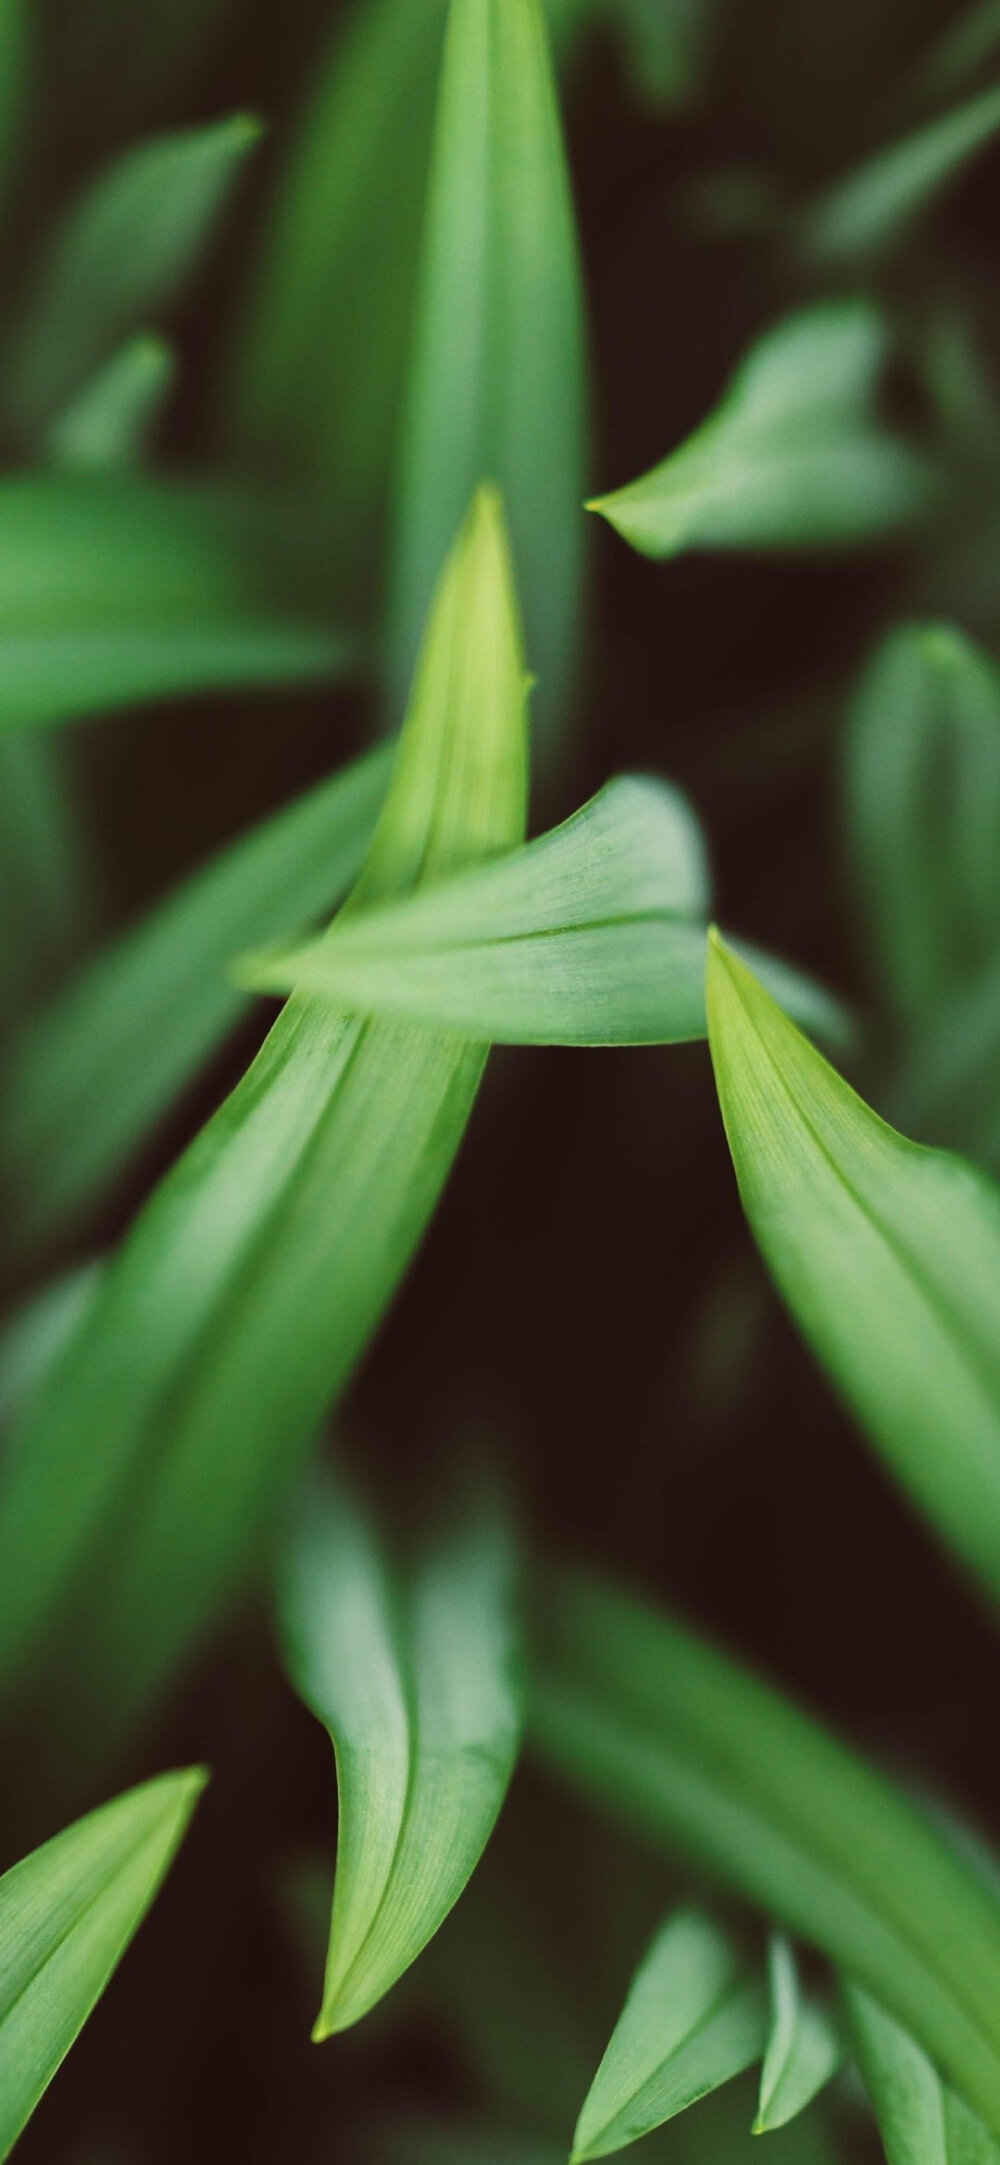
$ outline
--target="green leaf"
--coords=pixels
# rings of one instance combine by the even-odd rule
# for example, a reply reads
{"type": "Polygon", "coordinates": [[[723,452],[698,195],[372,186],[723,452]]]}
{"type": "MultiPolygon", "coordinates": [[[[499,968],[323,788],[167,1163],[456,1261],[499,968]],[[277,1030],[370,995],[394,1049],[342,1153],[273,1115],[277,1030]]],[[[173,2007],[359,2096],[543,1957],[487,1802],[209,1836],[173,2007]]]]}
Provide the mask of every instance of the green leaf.
{"type": "MultiPolygon", "coordinates": [[[[498,861],[438,883],[423,894],[349,918],[323,939],[246,956],[236,967],[236,982],[264,992],[306,991],[352,1010],[398,1015],[494,1042],[625,1045],[675,1043],[705,1035],[704,966],[708,873],[701,832],[685,800],[664,782],[620,776],[562,825],[498,861]]],[[[760,956],[760,966],[808,1023],[839,1036],[844,1020],[834,1001],[781,964],[760,956]]]]}
{"type": "Polygon", "coordinates": [[[473,486],[491,476],[502,488],[525,606],[528,650],[539,681],[542,720],[552,722],[565,698],[579,636],[585,405],[582,311],[574,218],[556,94],[540,0],[451,0],[435,126],[415,327],[405,408],[391,568],[388,633],[390,686],[397,700],[408,677],[423,617],[448,543],[473,486]]]}
{"type": "Polygon", "coordinates": [[[1000,2148],[980,2119],[940,2077],[915,2039],[860,1987],[849,1981],[844,1984],[844,1996],[856,2058],[875,2111],[888,2165],[995,2165],[1000,2148]]]}
{"type": "Polygon", "coordinates": [[[693,1859],[850,1972],[905,2022],[971,2103],[996,2127],[1000,2121],[1000,1901],[944,1832],[781,1694],[671,1618],[587,1576],[563,1576],[551,1599],[538,1660],[530,1719],[536,1746],[565,1777],[665,1846],[693,1859]]]}
{"type": "Polygon", "coordinates": [[[1000,676],[989,659],[960,632],[946,625],[902,627],[884,639],[863,677],[852,708],[845,752],[845,792],[848,839],[855,862],[866,942],[873,950],[883,990],[899,1017],[911,1022],[1000,956],[1000,886],[996,870],[1000,852],[1000,676]]]}
{"type": "Polygon", "coordinates": [[[255,119],[241,116],[143,142],[116,161],[71,208],[44,258],[27,297],[4,372],[3,405],[8,424],[21,441],[33,442],[44,424],[131,333],[156,322],[173,306],[214,233],[231,190],[261,130],[255,119]]]}
{"type": "Polygon", "coordinates": [[[863,301],[822,302],[784,321],[762,337],[740,365],[717,409],[687,440],[642,478],[590,503],[639,551],[654,558],[672,557],[692,548],[752,551],[834,549],[875,541],[918,517],[930,500],[932,481],[928,462],[879,420],[874,399],[887,354],[887,332],[879,312],[863,301]]]}
{"type": "Polygon", "coordinates": [[[237,452],[325,487],[338,519],[338,572],[370,601],[379,566],[416,284],[420,233],[447,0],[356,0],[346,31],[338,20],[332,47],[312,73],[309,102],[293,138],[266,225],[225,400],[223,423],[237,452]]]}
{"type": "Polygon", "coordinates": [[[688,106],[703,89],[716,16],[716,0],[603,0],[602,12],[622,31],[630,57],[633,75],[640,90],[649,99],[672,110],[688,106]]]}
{"type": "Polygon", "coordinates": [[[818,1357],[899,1480],[941,1534],[994,1597],[1000,1599],[1000,1191],[964,1161],[914,1145],[885,1124],[834,1072],[716,935],[710,938],[708,989],[709,1036],[723,1116],[748,1220],[779,1290],[818,1357]]]}
{"type": "Polygon", "coordinates": [[[94,919],[94,876],[75,786],[64,744],[37,731],[0,728],[0,917],[6,933],[0,953],[0,979],[6,1022],[27,1002],[42,995],[76,958],[94,919]]]}
{"type": "Polygon", "coordinates": [[[729,1935],[704,1914],[683,1909],[662,1925],[640,1966],[577,2123],[572,2155],[576,2162],[620,2151],[738,2074],[760,2057],[765,2037],[764,2002],[759,1980],[748,1968],[729,1935]]]}
{"type": "Polygon", "coordinates": [[[761,2076],[758,2111],[753,2132],[760,2134],[781,2128],[803,2111],[836,2072],[842,2057],[840,2041],[831,2018],[820,2003],[803,1995],[792,1948],[783,1936],[773,1934],[769,1952],[769,1972],[771,2003],[770,2025],[761,2076]]]}
{"type": "Polygon", "coordinates": [[[46,434],[43,449],[47,461],[58,468],[80,472],[124,472],[142,463],[152,434],[175,381],[174,353],[164,340],[144,332],[123,345],[54,417],[46,434]]]}
{"type": "Polygon", "coordinates": [[[993,966],[940,1002],[931,1014],[921,1015],[919,1031],[912,1033],[892,1079],[891,1104],[894,1120],[928,1142],[942,1144],[966,1153],[997,1177],[1000,1171],[1000,955],[993,966]]]}
{"type": "Polygon", "coordinates": [[[325,678],[345,666],[346,641],[326,624],[321,536],[296,507],[226,489],[114,478],[25,475],[0,479],[0,723],[56,723],[139,702],[239,686],[325,678]]]}
{"type": "MultiPolygon", "coordinates": [[[[0,1480],[0,1687],[6,1692],[49,1646],[34,1689],[44,1691],[49,1738],[67,1721],[81,1751],[124,1729],[241,1587],[303,1453],[383,1315],[433,1211],[475,1100],[486,1049],[406,1025],[347,1019],[301,997],[288,1004],[246,1076],[153,1195],[109,1268],[82,1326],[33,1399],[0,1480]]],[[[501,511],[488,491],[479,496],[442,579],[382,815],[348,911],[515,843],[523,831],[526,779],[525,676],[501,511]]]]}
{"type": "Polygon", "coordinates": [[[330,1733],[336,1753],[339,1803],[336,1877],[322,2007],[313,2034],[317,2041],[349,2027],[374,2006],[417,1958],[460,1896],[492,1832],[515,1762],[521,1723],[511,1541],[485,1497],[437,1536],[409,1574],[394,1574],[367,1517],[339,1483],[311,1486],[284,1572],[282,1602],[286,1656],[295,1686],[330,1733]]]}
{"type": "Polygon", "coordinates": [[[1000,126],[1000,86],[993,85],[961,106],[930,121],[878,153],[842,179],[806,211],[800,222],[799,245],[812,262],[830,265],[886,254],[904,244],[918,221],[929,213],[972,158],[988,145],[1000,126]]]}
{"type": "Polygon", "coordinates": [[[154,1898],[180,1844],[207,1776],[196,1769],[152,1779],[77,1821],[0,1877],[0,2157],[6,2158],[103,1991],[154,1898]]]}
{"type": "Polygon", "coordinates": [[[75,1222],[123,1169],[239,1020],[246,1004],[225,974],[234,946],[283,920],[294,929],[339,903],[360,868],[385,791],[392,756],[390,747],[378,747],[263,822],[220,854],[92,961],[21,1028],[7,1054],[0,1103],[0,1158],[5,1164],[13,1243],[23,1252],[75,1222]]]}

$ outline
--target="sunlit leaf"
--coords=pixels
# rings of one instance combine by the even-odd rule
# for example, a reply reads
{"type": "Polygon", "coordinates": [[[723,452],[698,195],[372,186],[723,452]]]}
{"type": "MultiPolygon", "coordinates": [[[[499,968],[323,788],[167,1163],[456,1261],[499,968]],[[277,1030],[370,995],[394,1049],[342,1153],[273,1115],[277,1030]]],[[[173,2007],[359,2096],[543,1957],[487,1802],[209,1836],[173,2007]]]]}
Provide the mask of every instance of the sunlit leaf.
{"type": "MultiPolygon", "coordinates": [[[[155,1192],[110,1267],[84,1323],[32,1402],[0,1480],[0,1683],[8,1693],[26,1661],[53,1644],[44,1679],[50,1740],[62,1713],[83,1752],[128,1723],[233,1595],[270,1530],[275,1504],[398,1286],[444,1184],[478,1090],[486,1049],[408,1025],[348,1019],[302,997],[288,1004],[247,1075],[155,1192]]],[[[526,773],[524,668],[501,516],[494,496],[483,492],[449,562],[435,605],[388,794],[359,882],[345,908],[354,909],[516,842],[523,831],[526,773]]]]}
{"type": "Polygon", "coordinates": [[[653,557],[671,557],[691,548],[754,551],[840,548],[875,540],[912,520],[928,503],[933,484],[927,462],[879,419],[874,399],[888,350],[885,324],[871,305],[852,301],[823,303],[786,320],[761,338],[739,367],[716,411],[682,444],[642,478],[591,503],[639,551],[653,557]]]}
{"type": "Polygon", "coordinates": [[[54,723],[131,704],[199,691],[327,677],[343,667],[350,652],[344,637],[327,626],[320,541],[299,508],[219,488],[172,485],[143,480],[29,475],[0,479],[0,723],[54,723]]]}
{"type": "Polygon", "coordinates": [[[79,1820],[0,1877],[0,2157],[6,2157],[107,1984],[157,1892],[182,1839],[206,1778],[199,1769],[157,1777],[79,1820]]]}
{"type": "Polygon", "coordinates": [[[755,2134],[778,2129],[797,2116],[833,2076],[843,2055],[838,2034],[825,2007],[802,1991],[792,1947],[781,1935],[773,1935],[769,1951],[770,2021],[762,2070],[755,2134]]]}
{"type": "Polygon", "coordinates": [[[451,0],[435,126],[400,465],[390,578],[388,670],[396,699],[405,684],[439,565],[472,487],[490,476],[500,484],[507,508],[542,719],[552,719],[564,698],[579,636],[584,474],[584,400],[582,314],[574,219],[556,94],[540,0],[451,0]]]}
{"type": "Polygon", "coordinates": [[[621,2150],[733,2077],[760,2057],[765,2037],[764,1997],[760,1982],[725,1931],[706,1916],[691,1910],[678,1912],[662,1926],[637,1971],[623,2009],[577,2122],[572,2155],[575,2161],[598,2158],[621,2150]]]}
{"type": "Polygon", "coordinates": [[[723,1116],[747,1217],[775,1282],[811,1345],[899,1481],[995,1598],[1000,1597],[1000,1190],[964,1161],[914,1145],[885,1124],[806,1041],[744,966],[712,936],[708,977],[709,1034],[723,1116]]]}
{"type": "Polygon", "coordinates": [[[887,636],[866,672],[853,704],[846,747],[845,787],[848,840],[856,864],[865,944],[874,954],[884,992],[899,1016],[911,1020],[1000,957],[1000,681],[993,663],[960,632],[946,625],[902,628],[887,636]]]}
{"type": "Polygon", "coordinates": [[[20,438],[31,441],[42,426],[131,333],[158,321],[173,305],[212,234],[248,152],[260,137],[259,123],[240,114],[231,119],[141,143],[112,165],[68,212],[30,288],[3,375],[3,407],[9,425],[20,438]]]}
{"type": "MultiPolygon", "coordinates": [[[[399,1015],[497,1042],[624,1045],[678,1042],[705,1035],[704,965],[708,878],[703,839],[688,805],[668,784],[644,778],[621,776],[561,826],[493,864],[460,874],[402,902],[352,916],[321,940],[246,956],[236,969],[237,982],[268,992],[307,991],[354,1010],[399,1015]]],[[[754,957],[808,1025],[840,1035],[844,1019],[830,997],[769,957],[754,957]]]]}
{"type": "Polygon", "coordinates": [[[878,153],[833,186],[801,219],[800,245],[810,258],[823,264],[880,255],[900,246],[920,219],[928,213],[976,154],[987,146],[1000,127],[1000,86],[993,85],[961,106],[930,121],[878,153]]]}
{"type": "Polygon", "coordinates": [[[945,2082],[912,2036],[860,1987],[847,1981],[844,1996],[855,2054],[875,2111],[888,2165],[996,2165],[1000,2147],[981,2120],[945,2082]]]}
{"type": "Polygon", "coordinates": [[[995,2125],[1000,2121],[1000,1905],[994,1892],[943,1831],[784,1697],[670,1617],[587,1576],[562,1579],[548,1609],[534,1684],[531,1724],[536,1745],[562,1775],[659,1842],[714,1872],[772,1917],[838,1962],[903,2020],[972,2104],[995,2125]]]}
{"type": "Polygon", "coordinates": [[[139,334],[115,353],[56,415],[46,433],[43,449],[49,463],[67,470],[87,472],[112,472],[126,470],[142,462],[153,430],[175,380],[173,352],[163,340],[150,334],[139,334]]]}
{"type": "Polygon", "coordinates": [[[340,901],[360,869],[386,787],[392,751],[380,746],[241,837],[79,972],[58,995],[25,1023],[8,1052],[0,1101],[0,1139],[15,1245],[31,1247],[53,1230],[65,1230],[123,1168],[237,1022],[245,1006],[226,969],[235,946],[280,919],[300,928],[340,901]]]}
{"type": "Polygon", "coordinates": [[[313,2034],[317,2040],[349,2027],[374,2006],[414,1961],[459,1897],[489,1838],[513,1768],[521,1729],[511,1541],[485,1498],[439,1532],[410,1573],[395,1573],[362,1509],[335,1483],[310,1488],[284,1573],[282,1603],[287,1657],[295,1685],[329,1731],[336,1751],[339,1806],[336,1879],[322,2007],[313,2034]]]}

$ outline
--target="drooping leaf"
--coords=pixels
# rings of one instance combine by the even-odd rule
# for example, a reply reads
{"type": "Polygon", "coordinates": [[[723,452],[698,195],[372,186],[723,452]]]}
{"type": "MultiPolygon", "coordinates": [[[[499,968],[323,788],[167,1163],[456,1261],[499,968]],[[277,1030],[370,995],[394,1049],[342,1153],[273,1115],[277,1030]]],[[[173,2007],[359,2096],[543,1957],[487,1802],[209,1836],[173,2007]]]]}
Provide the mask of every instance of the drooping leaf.
{"type": "Polygon", "coordinates": [[[828,190],[802,217],[798,243],[812,262],[828,265],[880,256],[900,247],[977,153],[987,146],[1000,127],[1000,86],[993,85],[959,107],[928,122],[875,155],[828,190]]]}
{"type": "Polygon", "coordinates": [[[55,416],[46,433],[43,448],[47,461],[58,468],[79,472],[121,472],[141,464],[149,445],[149,440],[175,381],[175,364],[171,347],[159,337],[144,333],[130,340],[97,371],[55,416]]]}
{"type": "Polygon", "coordinates": [[[338,19],[333,45],[312,74],[309,102],[286,156],[265,230],[226,397],[225,426],[237,451],[327,489],[338,520],[338,575],[370,603],[389,491],[415,290],[421,220],[447,0],[356,0],[346,31],[338,19]]]}
{"type": "Polygon", "coordinates": [[[3,373],[3,408],[8,424],[20,441],[33,442],[43,426],[131,333],[160,322],[173,305],[212,234],[249,151],[260,137],[259,123],[240,114],[234,118],[143,142],[114,163],[70,209],[30,289],[3,373]]]}
{"type": "Polygon", "coordinates": [[[882,989],[898,1016],[911,1022],[1000,956],[1000,677],[990,660],[960,632],[945,625],[901,628],[884,639],[863,678],[851,712],[845,759],[847,840],[856,866],[865,942],[875,954],[882,989]]]}
{"type": "Polygon", "coordinates": [[[844,1997],[855,2054],[876,2115],[888,2165],[996,2165],[1000,2146],[980,2119],[941,2077],[914,2038],[864,1990],[848,1980],[844,1986],[844,1997]]]}
{"type": "Polygon", "coordinates": [[[0,1100],[0,1143],[15,1245],[29,1249],[54,1231],[65,1230],[123,1168],[233,1027],[245,1005],[226,975],[229,958],[241,939],[281,918],[301,926],[338,903],[359,871],[387,784],[392,751],[380,746],[241,837],[76,975],[56,997],[28,1019],[8,1051],[0,1100]]]}
{"type": "MultiPolygon", "coordinates": [[[[78,1334],[41,1384],[0,1480],[0,1686],[8,1693],[26,1663],[52,1648],[39,1673],[52,1739],[63,1716],[91,1749],[128,1723],[232,1597],[268,1531],[275,1504],[389,1302],[431,1215],[475,1100],[486,1049],[411,1026],[347,1018],[300,997],[288,1004],[247,1075],[153,1195],[109,1269],[78,1334]]],[[[524,667],[501,515],[494,496],[481,494],[443,575],[383,811],[348,911],[515,843],[523,830],[526,771],[524,667]]]]}
{"type": "Polygon", "coordinates": [[[661,1927],[635,1975],[622,2012],[580,2114],[571,2153],[575,2162],[606,2156],[626,2147],[732,2078],[760,2057],[765,2039],[764,1997],[759,1980],[725,1931],[700,1911],[679,1911],[661,1927]]]}
{"type": "Polygon", "coordinates": [[[584,471],[584,379],[582,312],[574,219],[554,81],[540,0],[451,0],[435,124],[415,323],[404,412],[390,578],[388,637],[390,686],[396,700],[407,680],[426,608],[445,550],[472,487],[492,476],[503,490],[525,609],[527,636],[543,719],[552,720],[565,696],[579,633],[584,471]]]}
{"type": "Polygon", "coordinates": [[[371,2009],[408,1969],[459,1898],[489,1838],[513,1769],[521,1729],[511,1538],[484,1498],[439,1534],[410,1574],[395,1574],[366,1515],[338,1483],[311,1486],[284,1572],[282,1605],[287,1659],[295,1685],[329,1731],[336,1751],[338,1790],[337,1868],[322,2007],[313,2034],[318,2041],[350,2026],[371,2009]]]}
{"type": "Polygon", "coordinates": [[[1000,1191],[970,1164],[911,1143],[879,1119],[802,1036],[745,967],[713,936],[710,940],[708,999],[709,1036],[723,1116],[747,1216],[773,1278],[810,1344],[905,1490],[995,1599],[1000,1597],[1000,1191]]]}
{"type": "Polygon", "coordinates": [[[31,474],[0,480],[0,723],[54,723],[143,701],[238,686],[322,678],[335,674],[350,656],[347,641],[327,624],[321,536],[298,507],[222,489],[126,479],[31,474]]]}
{"type": "Polygon", "coordinates": [[[75,1822],[0,1877],[0,2158],[6,2158],[103,1991],[154,1898],[178,1848],[207,1777],[199,1769],[157,1777],[75,1822]]]}
{"type": "Polygon", "coordinates": [[[928,462],[879,419],[874,399],[888,351],[886,324],[872,305],[859,301],[823,302],[784,321],[761,338],[739,367],[716,411],[682,444],[639,480],[591,502],[637,550],[660,559],[694,548],[748,551],[834,549],[873,541],[913,520],[928,504],[934,487],[928,462]]]}
{"type": "Polygon", "coordinates": [[[946,1833],[786,1698],[672,1618],[587,1576],[564,1576],[552,1595],[536,1667],[530,1722],[536,1746],[565,1777],[659,1842],[709,1869],[779,1922],[843,1966],[910,2028],[963,2094],[995,2127],[1000,2120],[1000,1901],[946,1833]]]}
{"type": "MultiPolygon", "coordinates": [[[[498,861],[438,883],[430,891],[349,918],[321,940],[247,956],[236,967],[237,982],[265,992],[306,991],[358,1011],[394,1014],[496,1042],[590,1045],[662,1044],[700,1037],[705,1033],[704,964],[708,877],[701,832],[684,799],[662,781],[620,776],[562,825],[498,861]]],[[[781,964],[759,956],[760,966],[808,1024],[839,1036],[843,1019],[834,1001],[781,964]]]]}
{"type": "Polygon", "coordinates": [[[762,2067],[758,2111],[753,2132],[763,2133],[781,2128],[800,2113],[834,2075],[842,2057],[841,2043],[832,2019],[820,2002],[803,1993],[792,1948],[782,1935],[773,1935],[769,1951],[770,2023],[762,2067]]]}

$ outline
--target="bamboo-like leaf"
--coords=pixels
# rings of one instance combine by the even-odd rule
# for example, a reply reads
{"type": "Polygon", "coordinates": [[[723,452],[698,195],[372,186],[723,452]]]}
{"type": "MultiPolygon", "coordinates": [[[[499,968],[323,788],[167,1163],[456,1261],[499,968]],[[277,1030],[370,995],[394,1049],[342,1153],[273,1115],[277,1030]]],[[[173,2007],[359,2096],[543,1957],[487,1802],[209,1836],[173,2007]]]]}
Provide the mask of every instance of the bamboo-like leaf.
{"type": "Polygon", "coordinates": [[[312,482],[321,479],[338,514],[339,574],[360,585],[369,602],[388,497],[416,283],[420,230],[447,0],[357,0],[345,32],[339,20],[329,56],[320,60],[267,224],[227,396],[224,422],[237,450],[312,482]]]}
{"type": "Polygon", "coordinates": [[[747,1217],[774,1279],[813,1349],[906,1490],[995,1598],[1000,1598],[1000,1190],[963,1161],[911,1144],[878,1118],[806,1041],[746,969],[715,937],[710,943],[708,986],[709,1034],[721,1105],[747,1217]]]}
{"type": "Polygon", "coordinates": [[[732,2078],[760,2057],[765,2039],[764,1997],[760,1982],[725,1931],[699,1911],[679,1911],[661,1927],[635,1975],[623,2009],[579,2117],[572,2152],[574,2162],[603,2157],[626,2147],[732,2078]]]}
{"type": "Polygon", "coordinates": [[[28,475],[0,480],[0,724],[60,722],[142,701],[239,686],[321,678],[334,674],[350,656],[346,641],[326,623],[322,539],[298,508],[237,492],[132,479],[28,475]]]}
{"type": "MultiPolygon", "coordinates": [[[[628,1045],[679,1042],[704,1035],[704,920],[709,900],[706,855],[697,823],[685,801],[664,782],[620,776],[560,827],[494,863],[453,877],[399,903],[352,916],[321,940],[246,956],[235,969],[238,983],[268,992],[308,991],[352,1010],[400,1015],[493,1042],[628,1045]]],[[[808,1024],[839,1038],[844,1020],[835,1002],[779,963],[757,956],[760,967],[808,1024]]]]}
{"type": "Polygon", "coordinates": [[[0,2158],[6,2158],[103,1991],[154,1898],[180,1844],[207,1777],[196,1769],[157,1777],[91,1813],[37,1849],[0,1878],[0,2158]]]}
{"type": "Polygon", "coordinates": [[[854,2049],[876,2115],[888,2165],[996,2165],[1000,2147],[981,2120],[943,2080],[914,2038],[874,1999],[853,1982],[844,1983],[844,1996],[854,2049]]]}
{"type": "MultiPolygon", "coordinates": [[[[246,1077],[153,1195],[108,1271],[81,1328],[36,1395],[0,1480],[0,1686],[8,1693],[27,1661],[54,1644],[45,1680],[52,1735],[60,1710],[92,1747],[129,1721],[241,1585],[288,1480],[392,1297],[441,1191],[476,1095],[486,1051],[412,1026],[345,1019],[303,998],[287,1006],[246,1077]]],[[[479,498],[443,577],[382,816],[348,910],[515,843],[523,830],[526,771],[524,670],[501,516],[489,492],[479,498]]]]}
{"type": "Polygon", "coordinates": [[[396,698],[407,680],[419,632],[443,555],[469,493],[483,478],[494,477],[504,494],[525,608],[528,644],[545,719],[555,716],[564,697],[577,643],[581,580],[584,408],[582,309],[573,212],[544,19],[539,0],[451,0],[434,134],[415,331],[405,406],[389,605],[389,674],[396,698]]]}
{"type": "Polygon", "coordinates": [[[23,1250],[70,1226],[125,1166],[240,1018],[244,1003],[226,975],[234,945],[282,919],[298,927],[338,904],[360,869],[386,787],[391,750],[380,746],[262,823],[192,877],[72,979],[64,989],[25,1023],[8,1053],[0,1102],[0,1148],[12,1216],[11,1237],[23,1250]]]}
{"type": "Polygon", "coordinates": [[[812,261],[828,264],[881,255],[902,244],[918,221],[928,213],[976,154],[987,146],[1000,127],[1000,86],[993,85],[959,107],[928,122],[873,157],[837,183],[803,215],[799,237],[801,247],[812,261]]]}
{"type": "Polygon", "coordinates": [[[212,234],[249,151],[260,137],[259,123],[240,114],[231,119],[143,142],[116,162],[71,209],[57,233],[27,299],[4,371],[3,407],[9,425],[20,439],[28,442],[131,333],[156,322],[171,308],[212,234]]]}
{"type": "Polygon", "coordinates": [[[313,2033],[317,2041],[349,2027],[374,2006],[415,1960],[459,1898],[491,1833],[513,1769],[520,1735],[520,1697],[513,1601],[513,1556],[509,1535],[484,1500],[464,1513],[452,1531],[441,1533],[410,1575],[397,1579],[366,1516],[337,1483],[312,1486],[285,1568],[282,1603],[288,1664],[297,1688],[329,1731],[336,1751],[339,1801],[336,1880],[322,2007],[313,2033]]]}
{"type": "Polygon", "coordinates": [[[559,1582],[546,1619],[534,1686],[531,1722],[536,1745],[563,1775],[657,1840],[717,1874],[788,1929],[820,1949],[884,2001],[995,2130],[1000,2122],[1000,1901],[946,1834],[786,1698],[670,1617],[582,1574],[559,1582]]]}
{"type": "Polygon", "coordinates": [[[745,550],[831,549],[873,541],[914,519],[928,505],[934,487],[928,462],[877,418],[875,394],[888,349],[884,320],[868,302],[822,302],[786,320],[761,338],[739,367],[716,411],[682,444],[641,479],[591,502],[638,551],[659,559],[691,548],[745,550]]]}
{"type": "Polygon", "coordinates": [[[850,719],[845,765],[847,833],[857,869],[866,938],[874,950],[885,995],[902,1018],[912,1021],[1000,955],[1000,677],[990,660],[956,629],[937,625],[905,627],[890,634],[879,648],[860,685],[850,719]]]}
{"type": "Polygon", "coordinates": [[[761,2076],[758,2110],[753,2132],[760,2134],[778,2129],[797,2116],[835,2074],[843,2051],[834,2023],[822,2004],[802,1992],[792,1947],[782,1935],[773,1935],[769,1951],[770,2023],[761,2076]]]}
{"type": "Polygon", "coordinates": [[[175,381],[175,364],[172,350],[163,339],[143,332],[121,347],[55,416],[46,433],[43,449],[49,464],[76,472],[124,472],[143,462],[154,429],[175,381]]]}

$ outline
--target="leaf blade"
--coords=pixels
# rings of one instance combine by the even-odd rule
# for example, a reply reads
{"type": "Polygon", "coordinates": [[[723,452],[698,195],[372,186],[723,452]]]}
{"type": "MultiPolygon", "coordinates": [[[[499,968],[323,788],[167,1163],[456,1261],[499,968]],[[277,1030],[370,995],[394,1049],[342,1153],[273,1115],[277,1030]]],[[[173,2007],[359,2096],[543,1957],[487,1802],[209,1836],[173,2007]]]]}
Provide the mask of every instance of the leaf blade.
{"type": "Polygon", "coordinates": [[[825,2007],[803,1996],[791,1947],[781,1935],[773,1935],[769,1952],[771,2022],[764,2055],[754,2132],[760,2134],[781,2128],[802,2111],[833,2076],[843,2056],[839,2038],[825,2007]]]}

